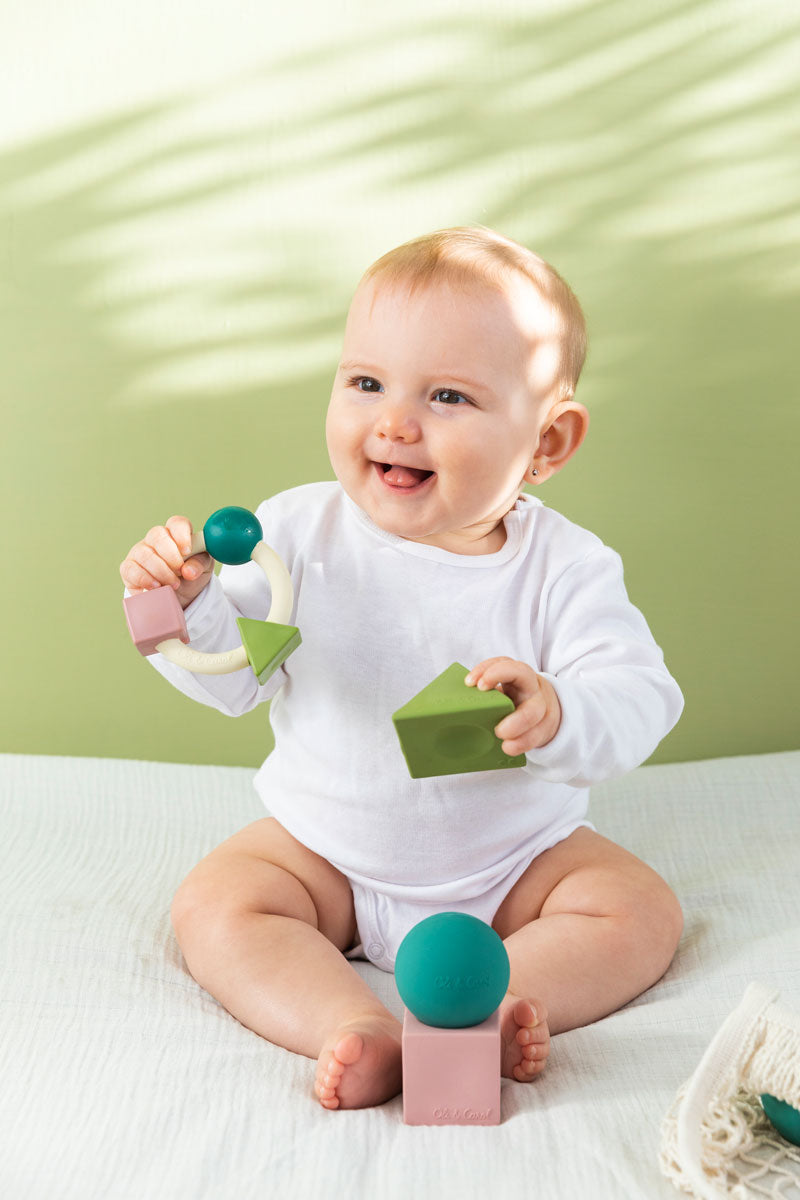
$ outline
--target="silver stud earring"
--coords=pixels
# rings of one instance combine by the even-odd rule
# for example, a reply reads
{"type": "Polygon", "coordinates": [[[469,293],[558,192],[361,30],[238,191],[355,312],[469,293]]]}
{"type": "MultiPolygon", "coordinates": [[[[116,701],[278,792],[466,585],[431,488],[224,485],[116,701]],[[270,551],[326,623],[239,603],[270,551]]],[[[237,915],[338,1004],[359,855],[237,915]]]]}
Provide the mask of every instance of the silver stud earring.
{"type": "Polygon", "coordinates": [[[532,473],[535,476],[539,474],[539,469],[534,467],[532,473]]]}

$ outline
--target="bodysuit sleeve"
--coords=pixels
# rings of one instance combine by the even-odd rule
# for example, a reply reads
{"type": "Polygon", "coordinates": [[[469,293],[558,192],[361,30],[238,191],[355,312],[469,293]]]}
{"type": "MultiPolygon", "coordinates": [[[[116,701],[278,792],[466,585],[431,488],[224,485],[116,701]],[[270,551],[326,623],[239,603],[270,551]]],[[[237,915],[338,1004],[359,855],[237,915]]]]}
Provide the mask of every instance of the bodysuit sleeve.
{"type": "Polygon", "coordinates": [[[643,616],[627,597],[619,555],[602,545],[560,574],[547,593],[540,672],[556,689],[562,709],[562,722],[557,734],[547,746],[528,752],[526,769],[540,779],[583,787],[622,775],[644,762],[679,719],[683,706],[683,695],[666,668],[662,652],[654,640],[643,616]]]}

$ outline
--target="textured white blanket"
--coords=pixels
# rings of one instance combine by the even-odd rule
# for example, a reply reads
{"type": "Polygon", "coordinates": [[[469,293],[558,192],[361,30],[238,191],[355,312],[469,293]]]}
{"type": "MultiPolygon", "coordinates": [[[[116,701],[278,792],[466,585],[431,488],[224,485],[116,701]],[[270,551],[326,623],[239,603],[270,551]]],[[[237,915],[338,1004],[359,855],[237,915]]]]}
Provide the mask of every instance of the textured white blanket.
{"type": "MultiPolygon", "coordinates": [[[[312,1098],[313,1062],[265,1043],[230,1017],[188,976],[169,926],[170,896],[191,866],[225,836],[263,813],[251,788],[252,770],[109,760],[8,756],[0,758],[0,1190],[3,1200],[303,1200],[331,1195],[397,1200],[449,1197],[568,1200],[675,1200],[678,1194],[658,1170],[659,1126],[680,1084],[690,1076],[717,1029],[754,979],[780,994],[787,1007],[800,1011],[800,752],[646,768],[594,792],[591,814],[599,830],[646,859],[670,881],[685,905],[686,929],[677,958],[664,980],[628,1007],[596,1025],[555,1038],[549,1069],[534,1085],[503,1081],[501,1125],[480,1129],[405,1127],[399,1098],[376,1110],[330,1113],[312,1098]]],[[[396,1012],[402,1012],[392,978],[363,962],[356,966],[396,1012]]]]}

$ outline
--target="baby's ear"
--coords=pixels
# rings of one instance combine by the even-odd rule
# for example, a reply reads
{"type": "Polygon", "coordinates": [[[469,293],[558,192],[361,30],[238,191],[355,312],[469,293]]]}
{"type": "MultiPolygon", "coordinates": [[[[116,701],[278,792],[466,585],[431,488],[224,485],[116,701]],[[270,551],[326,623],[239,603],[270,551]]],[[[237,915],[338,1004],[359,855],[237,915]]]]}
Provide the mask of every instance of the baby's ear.
{"type": "Polygon", "coordinates": [[[556,403],[549,415],[547,424],[541,435],[536,454],[526,475],[526,483],[537,484],[543,482],[562,469],[582,444],[589,427],[589,414],[585,406],[573,400],[556,403]]]}

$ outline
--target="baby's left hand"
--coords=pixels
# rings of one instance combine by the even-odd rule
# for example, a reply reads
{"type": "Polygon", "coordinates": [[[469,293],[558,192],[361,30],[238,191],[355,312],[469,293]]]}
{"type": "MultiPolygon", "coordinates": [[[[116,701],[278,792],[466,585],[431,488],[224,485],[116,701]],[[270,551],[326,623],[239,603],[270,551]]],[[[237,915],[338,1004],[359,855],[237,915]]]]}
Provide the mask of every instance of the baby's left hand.
{"type": "Polygon", "coordinates": [[[554,738],[560,727],[562,712],[558,696],[549,681],[541,677],[527,664],[505,657],[497,657],[485,660],[472,669],[466,677],[467,684],[486,691],[501,684],[501,689],[514,703],[515,711],[502,719],[495,728],[495,734],[503,739],[502,748],[508,756],[515,756],[543,746],[554,738]]]}

